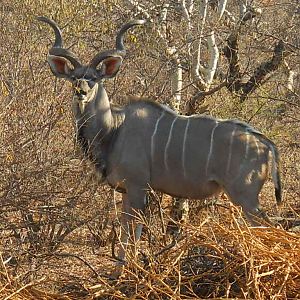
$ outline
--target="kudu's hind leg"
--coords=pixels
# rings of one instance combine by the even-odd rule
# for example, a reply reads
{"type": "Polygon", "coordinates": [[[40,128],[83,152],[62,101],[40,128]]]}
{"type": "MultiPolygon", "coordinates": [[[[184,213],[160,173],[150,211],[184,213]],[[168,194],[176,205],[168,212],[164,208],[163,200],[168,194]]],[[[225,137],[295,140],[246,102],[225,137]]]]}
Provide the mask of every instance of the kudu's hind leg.
{"type": "Polygon", "coordinates": [[[136,189],[135,192],[130,190],[128,193],[123,193],[122,198],[123,206],[121,218],[121,237],[120,239],[121,243],[118,254],[118,258],[124,262],[126,261],[125,255],[129,245],[131,246],[130,250],[134,251],[135,244],[140,238],[142,231],[143,225],[137,222],[137,216],[138,212],[144,212],[146,204],[146,189],[136,189]]]}
{"type": "Polygon", "coordinates": [[[258,226],[271,225],[272,223],[265,212],[260,206],[259,201],[259,190],[251,190],[251,187],[245,188],[245,185],[243,192],[240,188],[236,189],[230,189],[227,193],[233,203],[242,207],[243,212],[248,220],[252,226],[258,226]]]}
{"type": "Polygon", "coordinates": [[[246,210],[244,207],[243,210],[247,218],[253,227],[254,226],[263,226],[268,225],[268,226],[272,225],[272,222],[268,217],[265,211],[259,206],[254,209],[250,210],[246,210]]]}

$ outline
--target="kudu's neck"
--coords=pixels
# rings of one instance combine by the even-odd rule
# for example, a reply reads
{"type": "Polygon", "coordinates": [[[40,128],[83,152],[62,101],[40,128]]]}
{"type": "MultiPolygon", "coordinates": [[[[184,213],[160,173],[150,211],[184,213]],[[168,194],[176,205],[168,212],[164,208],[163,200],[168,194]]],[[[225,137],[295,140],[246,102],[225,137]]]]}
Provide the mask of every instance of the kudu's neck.
{"type": "Polygon", "coordinates": [[[92,114],[95,114],[95,122],[97,122],[96,126],[99,127],[101,123],[101,127],[103,128],[104,132],[109,133],[113,127],[113,118],[110,103],[105,89],[102,83],[98,83],[97,88],[98,89],[96,94],[95,95],[94,99],[92,99],[91,106],[92,114]]]}
{"type": "Polygon", "coordinates": [[[98,83],[94,87],[86,99],[84,104],[79,102],[75,103],[74,111],[76,120],[77,134],[77,141],[81,147],[85,156],[89,158],[95,165],[97,172],[104,178],[106,177],[107,161],[109,150],[113,142],[114,130],[114,121],[108,97],[102,83],[98,83]]]}

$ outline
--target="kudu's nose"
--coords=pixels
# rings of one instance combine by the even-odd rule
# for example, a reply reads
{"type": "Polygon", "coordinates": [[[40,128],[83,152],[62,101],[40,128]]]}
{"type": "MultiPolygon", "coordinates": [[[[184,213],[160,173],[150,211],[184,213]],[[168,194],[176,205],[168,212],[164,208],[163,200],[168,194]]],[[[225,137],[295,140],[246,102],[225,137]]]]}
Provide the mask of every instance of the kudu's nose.
{"type": "Polygon", "coordinates": [[[78,98],[79,100],[83,100],[87,94],[87,92],[82,89],[78,87],[74,87],[75,93],[75,94],[78,98]]]}

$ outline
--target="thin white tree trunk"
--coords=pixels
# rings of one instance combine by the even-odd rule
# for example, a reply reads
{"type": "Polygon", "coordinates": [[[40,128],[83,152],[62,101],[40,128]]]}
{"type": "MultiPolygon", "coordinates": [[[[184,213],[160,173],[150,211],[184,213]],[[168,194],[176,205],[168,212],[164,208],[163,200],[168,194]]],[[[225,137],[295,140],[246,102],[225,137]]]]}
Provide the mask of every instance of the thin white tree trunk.
{"type": "Polygon", "coordinates": [[[287,62],[284,62],[284,65],[287,76],[286,87],[290,92],[294,92],[294,79],[297,74],[297,72],[293,71],[290,67],[287,62]]]}
{"type": "Polygon", "coordinates": [[[159,34],[165,41],[167,45],[167,16],[169,5],[168,3],[165,3],[162,8],[162,10],[160,14],[160,23],[161,31],[158,32],[161,34],[159,34]]]}
{"type": "Polygon", "coordinates": [[[213,32],[212,30],[207,39],[208,45],[208,49],[210,54],[210,58],[208,63],[208,67],[206,69],[206,76],[205,80],[206,82],[207,88],[209,88],[212,82],[216,71],[219,58],[219,51],[215,41],[215,39],[214,30],[213,32]]]}
{"type": "Polygon", "coordinates": [[[143,14],[148,20],[152,20],[151,17],[147,11],[148,10],[144,8],[140,5],[139,1],[131,0],[126,0],[126,1],[129,5],[129,7],[133,9],[134,8],[139,12],[143,14]]]}
{"type": "Polygon", "coordinates": [[[247,10],[247,0],[243,1],[244,0],[239,0],[238,3],[239,3],[240,19],[241,21],[244,16],[247,10]]]}
{"type": "Polygon", "coordinates": [[[182,93],[181,91],[182,89],[182,68],[180,60],[177,53],[175,53],[173,58],[172,61],[174,66],[171,78],[171,86],[173,98],[172,101],[172,106],[178,113],[180,110],[181,103],[182,97],[181,98],[182,93]]]}
{"type": "Polygon", "coordinates": [[[224,13],[226,8],[227,0],[219,0],[218,9],[218,16],[219,20],[221,19],[224,13]]]}
{"type": "MultiPolygon", "coordinates": [[[[201,51],[203,34],[204,28],[207,18],[208,0],[201,0],[200,13],[202,20],[201,24],[200,35],[197,54],[193,66],[192,75],[195,80],[200,84],[200,88],[204,91],[208,90],[213,80],[216,71],[219,58],[219,51],[215,41],[215,36],[214,31],[210,32],[207,37],[207,41],[209,56],[208,66],[204,67],[201,63],[201,51]]],[[[219,6],[220,11],[219,16],[223,15],[226,5],[226,1],[224,0],[219,6]]]]}
{"type": "Polygon", "coordinates": [[[189,1],[189,3],[186,2],[188,1],[182,0],[181,1],[182,13],[187,25],[186,32],[187,32],[186,36],[187,46],[187,51],[189,56],[191,56],[191,49],[192,35],[192,31],[191,16],[193,12],[193,9],[194,5],[193,0],[189,1]]]}
{"type": "Polygon", "coordinates": [[[201,55],[202,39],[205,25],[206,21],[208,4],[208,0],[201,0],[200,3],[200,7],[199,12],[201,19],[200,28],[199,33],[200,35],[198,43],[198,47],[194,56],[192,60],[193,61],[192,68],[192,77],[194,81],[198,83],[198,85],[200,85],[203,90],[206,90],[206,84],[201,74],[200,69],[202,69],[201,62],[201,55]]]}

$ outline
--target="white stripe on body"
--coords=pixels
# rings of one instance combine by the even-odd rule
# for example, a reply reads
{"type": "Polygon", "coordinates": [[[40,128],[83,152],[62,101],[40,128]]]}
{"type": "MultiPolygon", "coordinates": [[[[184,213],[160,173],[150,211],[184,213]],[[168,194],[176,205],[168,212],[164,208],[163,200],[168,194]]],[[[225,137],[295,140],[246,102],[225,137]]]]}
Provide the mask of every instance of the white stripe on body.
{"type": "Polygon", "coordinates": [[[187,175],[186,172],[185,158],[186,156],[186,144],[188,132],[188,130],[190,122],[190,118],[188,118],[187,121],[184,133],[183,143],[182,156],[182,166],[184,177],[185,179],[187,175]]]}
{"type": "Polygon", "coordinates": [[[173,128],[175,123],[178,118],[178,117],[179,116],[175,117],[171,124],[170,130],[168,138],[165,149],[164,154],[164,162],[165,168],[168,172],[169,171],[168,160],[168,151],[170,143],[172,138],[173,128]]]}
{"type": "Polygon", "coordinates": [[[243,159],[247,160],[248,159],[249,149],[250,138],[250,134],[248,130],[247,129],[245,133],[246,135],[246,143],[245,158],[243,159]]]}
{"type": "Polygon", "coordinates": [[[228,175],[231,163],[232,155],[232,149],[233,139],[237,129],[236,125],[234,128],[234,129],[231,134],[229,147],[228,162],[227,160],[226,174],[228,175]]]}
{"type": "Polygon", "coordinates": [[[252,135],[254,139],[257,150],[258,157],[260,154],[260,147],[259,147],[257,138],[253,135],[252,135]]]}
{"type": "MultiPolygon", "coordinates": [[[[239,171],[240,172],[236,175],[239,176],[241,174],[245,166],[247,166],[249,162],[247,162],[249,158],[250,142],[250,138],[253,137],[253,138],[255,137],[251,134],[253,133],[249,131],[247,127],[245,132],[246,138],[246,144],[245,153],[243,161],[240,166],[239,171]]],[[[255,141],[257,148],[258,146],[256,139],[255,141]]]]}
{"type": "Polygon", "coordinates": [[[153,133],[151,137],[151,159],[153,164],[154,159],[155,145],[155,136],[157,132],[158,128],[158,126],[161,120],[164,116],[165,115],[165,111],[164,110],[158,119],[157,119],[153,133]]]}
{"type": "Polygon", "coordinates": [[[208,173],[208,169],[212,153],[213,147],[213,143],[214,133],[216,129],[219,124],[219,121],[216,120],[216,123],[213,129],[212,129],[210,141],[210,147],[207,159],[206,168],[206,176],[208,173]]]}

